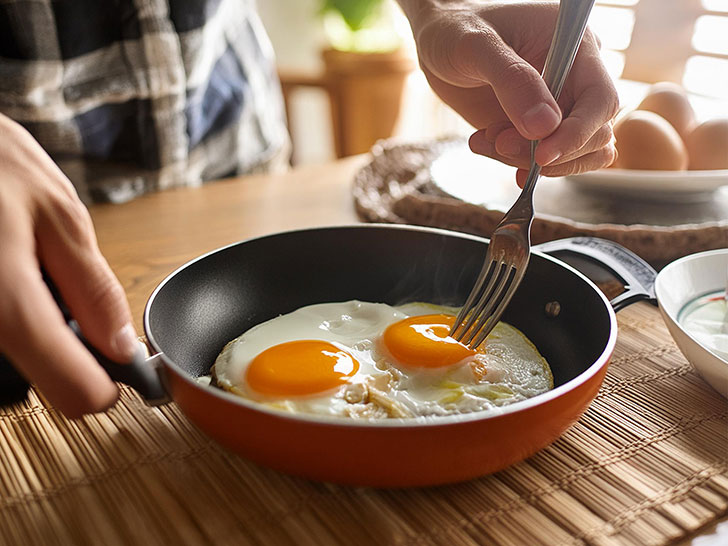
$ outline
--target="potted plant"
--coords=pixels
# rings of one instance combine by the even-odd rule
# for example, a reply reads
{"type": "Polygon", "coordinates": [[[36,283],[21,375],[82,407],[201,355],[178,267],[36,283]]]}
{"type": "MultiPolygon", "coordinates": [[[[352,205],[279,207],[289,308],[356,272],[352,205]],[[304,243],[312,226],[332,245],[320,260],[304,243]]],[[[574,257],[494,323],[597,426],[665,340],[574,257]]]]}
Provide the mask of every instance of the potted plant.
{"type": "Polygon", "coordinates": [[[394,6],[392,0],[323,0],[321,12],[328,45],[322,52],[325,69],[325,80],[330,99],[336,152],[339,157],[368,151],[378,139],[392,136],[399,115],[401,102],[407,76],[415,66],[412,58],[404,51],[401,37],[394,24],[394,6]]]}

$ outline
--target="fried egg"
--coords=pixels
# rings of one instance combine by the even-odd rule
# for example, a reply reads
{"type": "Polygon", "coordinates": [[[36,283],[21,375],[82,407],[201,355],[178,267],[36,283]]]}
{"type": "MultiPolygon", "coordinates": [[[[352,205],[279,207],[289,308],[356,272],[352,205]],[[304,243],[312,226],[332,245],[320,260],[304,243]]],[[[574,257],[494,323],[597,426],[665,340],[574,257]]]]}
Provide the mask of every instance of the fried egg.
{"type": "Polygon", "coordinates": [[[458,309],[423,303],[411,303],[399,306],[358,301],[310,305],[255,326],[227,344],[217,358],[211,372],[213,384],[236,395],[285,411],[370,419],[448,415],[487,410],[532,397],[553,388],[553,377],[547,362],[522,332],[506,323],[499,323],[480,347],[474,351],[448,335],[458,309]]]}

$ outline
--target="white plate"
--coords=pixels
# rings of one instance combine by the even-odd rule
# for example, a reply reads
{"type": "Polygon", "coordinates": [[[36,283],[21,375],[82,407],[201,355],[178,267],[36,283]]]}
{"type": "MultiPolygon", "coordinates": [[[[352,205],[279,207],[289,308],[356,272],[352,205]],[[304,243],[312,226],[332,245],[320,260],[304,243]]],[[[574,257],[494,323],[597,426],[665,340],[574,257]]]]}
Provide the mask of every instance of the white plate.
{"type": "Polygon", "coordinates": [[[714,193],[722,187],[728,185],[728,170],[682,171],[663,171],[612,169],[601,170],[565,177],[568,181],[583,189],[640,198],[645,200],[674,202],[697,201],[704,201],[712,199],[714,193]]]}
{"type": "Polygon", "coordinates": [[[724,396],[728,398],[728,362],[713,351],[703,345],[679,324],[678,315],[687,304],[702,296],[725,289],[728,270],[728,248],[689,255],[673,262],[660,271],[655,281],[655,290],[660,310],[667,327],[680,350],[700,375],[714,388],[724,396]]]}

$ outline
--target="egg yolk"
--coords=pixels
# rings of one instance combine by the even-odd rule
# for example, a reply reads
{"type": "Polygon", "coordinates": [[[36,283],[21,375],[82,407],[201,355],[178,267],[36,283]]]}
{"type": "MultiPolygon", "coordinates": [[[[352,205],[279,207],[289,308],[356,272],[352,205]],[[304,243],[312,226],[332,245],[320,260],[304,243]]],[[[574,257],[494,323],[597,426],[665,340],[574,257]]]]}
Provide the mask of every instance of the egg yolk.
{"type": "Polygon", "coordinates": [[[247,384],[254,390],[262,394],[280,396],[313,394],[335,388],[359,370],[359,362],[347,352],[328,342],[316,340],[302,340],[283,343],[269,348],[257,355],[247,368],[246,377],[247,384]]]}
{"type": "Polygon", "coordinates": [[[391,324],[385,331],[382,338],[383,343],[394,359],[404,366],[418,368],[434,368],[450,366],[476,354],[476,352],[448,335],[455,320],[455,316],[443,314],[434,314],[429,315],[413,316],[391,324]]]}

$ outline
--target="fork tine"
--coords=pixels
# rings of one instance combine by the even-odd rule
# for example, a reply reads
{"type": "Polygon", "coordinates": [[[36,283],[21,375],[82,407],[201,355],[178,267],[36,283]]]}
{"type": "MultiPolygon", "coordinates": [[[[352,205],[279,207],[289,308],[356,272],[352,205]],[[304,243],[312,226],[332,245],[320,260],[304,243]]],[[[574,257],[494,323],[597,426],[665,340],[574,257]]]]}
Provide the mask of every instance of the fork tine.
{"type": "Polygon", "coordinates": [[[476,282],[467,299],[458,314],[451,330],[450,335],[454,338],[459,341],[467,330],[468,328],[466,327],[459,331],[460,327],[463,326],[463,322],[468,314],[474,307],[475,300],[481,293],[483,286],[490,277],[494,267],[495,262],[486,255],[486,261],[482,267],[476,282]],[[486,263],[488,264],[486,268],[486,263]]]}
{"type": "Polygon", "coordinates": [[[459,337],[458,341],[467,344],[469,339],[467,336],[473,325],[479,318],[482,314],[483,308],[487,305],[495,290],[500,284],[502,278],[503,268],[503,261],[493,262],[495,264],[493,272],[486,287],[479,295],[478,303],[474,305],[459,337]]]}
{"type": "Polygon", "coordinates": [[[487,303],[489,296],[492,294],[494,286],[498,285],[501,274],[502,263],[492,260],[488,267],[490,272],[486,286],[480,292],[476,293],[478,299],[476,303],[471,307],[470,312],[467,317],[458,336],[454,336],[456,340],[460,341],[466,344],[465,338],[473,323],[477,320],[481,313],[483,308],[487,303]]]}
{"type": "Polygon", "coordinates": [[[512,268],[510,272],[508,285],[506,290],[498,299],[495,308],[488,316],[479,329],[478,335],[473,338],[469,345],[474,350],[483,343],[497,324],[503,312],[510,301],[513,294],[520,283],[520,276],[516,268],[512,268]]]}
{"type": "Polygon", "coordinates": [[[492,310],[502,302],[504,294],[508,291],[512,283],[514,268],[505,263],[501,263],[501,267],[499,273],[498,282],[488,294],[484,295],[485,300],[480,307],[474,323],[463,340],[464,343],[474,349],[473,340],[477,337],[484,327],[493,316],[492,310]]]}
{"type": "Polygon", "coordinates": [[[493,298],[494,294],[498,293],[504,277],[504,270],[505,264],[500,261],[496,267],[497,271],[493,276],[490,283],[483,292],[467,323],[467,328],[465,333],[460,341],[467,346],[477,332],[475,326],[480,320],[483,315],[484,309],[488,308],[493,298]]]}

